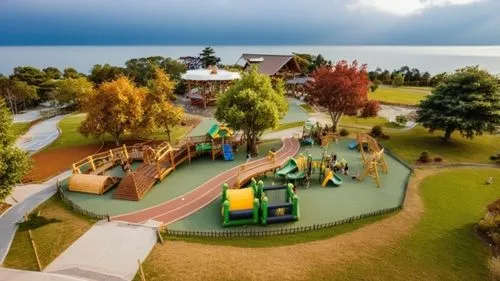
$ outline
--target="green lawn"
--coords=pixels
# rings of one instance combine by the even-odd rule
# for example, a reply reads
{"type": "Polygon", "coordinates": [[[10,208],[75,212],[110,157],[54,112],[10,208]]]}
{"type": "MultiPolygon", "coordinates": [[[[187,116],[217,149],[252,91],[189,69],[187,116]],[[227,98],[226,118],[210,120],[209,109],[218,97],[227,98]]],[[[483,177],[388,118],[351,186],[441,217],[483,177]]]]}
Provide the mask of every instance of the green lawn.
{"type": "Polygon", "coordinates": [[[429,152],[432,157],[438,156],[442,157],[444,161],[453,162],[470,162],[491,163],[489,156],[500,151],[500,135],[488,135],[478,136],[471,140],[465,139],[456,131],[452,136],[452,141],[449,143],[443,143],[440,138],[443,132],[436,132],[433,134],[428,133],[423,127],[418,126],[408,131],[386,131],[385,133],[389,135],[391,139],[381,141],[383,145],[389,148],[400,157],[409,163],[414,163],[418,158],[421,152],[425,150],[429,152]]]}
{"type": "MultiPolygon", "coordinates": [[[[56,194],[44,203],[32,213],[36,214],[39,210],[41,216],[52,222],[31,230],[33,235],[41,261],[43,268],[51,262],[92,226],[95,221],[90,220],[69,210],[56,194]]],[[[20,228],[16,233],[9,252],[4,262],[3,266],[14,268],[28,270],[38,270],[34,253],[28,234],[28,231],[20,228]]]]}
{"type": "Polygon", "coordinates": [[[340,273],[326,273],[327,269],[316,269],[311,279],[316,280],[400,280],[404,281],[431,280],[449,281],[464,280],[490,280],[488,275],[487,260],[489,256],[489,250],[475,233],[474,226],[484,214],[486,205],[498,198],[500,183],[490,187],[485,184],[485,179],[490,176],[500,179],[500,169],[454,169],[431,176],[423,180],[420,188],[425,207],[425,212],[423,218],[406,238],[392,246],[382,250],[367,260],[353,260],[351,264],[340,273]]]}
{"type": "Polygon", "coordinates": [[[430,94],[431,89],[426,87],[401,87],[397,88],[386,86],[381,86],[374,92],[369,92],[368,95],[369,99],[390,103],[410,105],[418,105],[420,101],[430,94]]]}
{"type": "Polygon", "coordinates": [[[375,117],[363,118],[354,116],[342,115],[342,116],[339,121],[339,125],[342,126],[348,127],[350,125],[359,126],[370,127],[378,125],[383,126],[389,124],[388,120],[382,117],[375,117]]]}
{"type": "Polygon", "coordinates": [[[12,123],[12,127],[11,128],[15,136],[20,136],[24,134],[28,131],[32,124],[31,122],[26,122],[22,123],[12,123]]]}
{"type": "Polygon", "coordinates": [[[302,108],[303,109],[308,113],[314,113],[316,112],[309,104],[305,103],[300,105],[302,108]]]}
{"type": "Polygon", "coordinates": [[[285,123],[278,125],[277,129],[269,130],[273,132],[285,130],[298,127],[303,127],[305,123],[304,121],[298,121],[296,122],[285,123]]]}
{"type": "MultiPolygon", "coordinates": [[[[84,145],[100,143],[104,140],[105,141],[113,141],[111,137],[107,136],[101,140],[90,137],[88,139],[78,132],[78,128],[85,118],[85,114],[80,113],[78,114],[74,114],[67,117],[60,121],[59,126],[62,132],[61,136],[53,143],[49,147],[49,149],[66,147],[75,146],[80,146],[84,145]]],[[[178,139],[184,135],[190,128],[190,127],[177,126],[172,132],[171,136],[174,141],[178,139]]],[[[150,139],[166,139],[166,135],[162,133],[154,133],[150,134],[140,135],[139,138],[150,139]]],[[[122,140],[132,139],[137,138],[137,136],[123,136],[122,140]]]]}

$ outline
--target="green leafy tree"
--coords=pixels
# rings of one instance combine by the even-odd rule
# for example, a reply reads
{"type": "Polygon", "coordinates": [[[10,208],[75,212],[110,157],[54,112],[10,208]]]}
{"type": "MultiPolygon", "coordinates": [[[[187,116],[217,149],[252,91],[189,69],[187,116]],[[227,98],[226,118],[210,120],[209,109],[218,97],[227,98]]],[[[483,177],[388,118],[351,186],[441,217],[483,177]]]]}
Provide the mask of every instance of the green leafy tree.
{"type": "Polygon", "coordinates": [[[219,57],[215,56],[215,50],[211,47],[205,47],[200,54],[200,58],[202,65],[203,68],[207,68],[209,66],[216,66],[220,63],[221,59],[219,57]]]}
{"type": "Polygon", "coordinates": [[[137,84],[142,86],[146,86],[150,80],[154,79],[156,69],[160,68],[172,79],[176,81],[181,79],[180,78],[182,72],[183,74],[186,70],[186,66],[179,62],[168,57],[156,56],[150,57],[136,58],[128,60],[125,64],[126,65],[125,72],[128,76],[133,77],[137,84]]]}
{"type": "Polygon", "coordinates": [[[243,131],[244,136],[247,142],[247,152],[253,155],[257,155],[257,138],[266,130],[277,126],[288,110],[288,104],[284,95],[284,87],[282,82],[278,82],[274,88],[269,76],[260,74],[254,66],[249,72],[243,73],[241,79],[237,80],[225,93],[218,96],[218,102],[215,114],[216,118],[221,121],[226,123],[234,129],[243,131]]]}
{"type": "Polygon", "coordinates": [[[308,68],[309,68],[309,72],[312,72],[321,67],[328,66],[328,67],[332,66],[332,62],[330,61],[328,61],[320,54],[317,55],[312,57],[311,63],[310,64],[308,68]]]}
{"type": "Polygon", "coordinates": [[[447,82],[441,84],[434,89],[433,93],[420,103],[417,121],[431,132],[438,130],[443,130],[444,134],[443,141],[449,141],[453,132],[457,130],[466,138],[472,139],[474,135],[480,135],[484,132],[493,133],[500,125],[500,100],[499,79],[486,71],[477,67],[466,67],[458,70],[447,78],[447,82]]]}
{"type": "Polygon", "coordinates": [[[309,73],[309,65],[311,64],[312,56],[313,55],[307,54],[292,53],[295,60],[299,66],[300,70],[302,74],[306,74],[309,73]]]}
{"type": "Polygon", "coordinates": [[[405,81],[405,77],[403,73],[398,73],[400,72],[396,73],[395,73],[392,78],[392,85],[396,87],[402,87],[405,81]]]}
{"type": "Polygon", "coordinates": [[[54,67],[46,67],[48,68],[44,68],[43,71],[48,79],[52,79],[57,80],[61,78],[62,74],[60,70],[58,68],[54,67]]]}
{"type": "Polygon", "coordinates": [[[92,136],[99,138],[103,136],[107,133],[112,136],[117,146],[120,144],[120,138],[124,133],[135,131],[142,121],[144,113],[143,105],[147,93],[147,89],[138,87],[125,76],[119,76],[116,80],[102,83],[98,88],[96,92],[84,100],[82,109],[87,112],[87,116],[80,126],[79,130],[85,137],[92,136]]]}
{"type": "Polygon", "coordinates": [[[4,201],[11,193],[14,186],[21,181],[22,177],[29,171],[31,163],[27,154],[16,147],[14,143],[15,137],[12,128],[12,116],[6,106],[4,99],[0,97],[0,174],[0,201],[4,201]]]}
{"type": "Polygon", "coordinates": [[[75,79],[81,77],[85,77],[85,75],[81,73],[80,73],[75,69],[71,67],[67,68],[66,67],[63,71],[63,78],[67,79],[70,78],[75,79]]]}
{"type": "Polygon", "coordinates": [[[58,103],[63,104],[78,104],[93,94],[94,88],[93,82],[88,81],[84,76],[79,78],[73,78],[63,79],[56,82],[56,87],[54,91],[54,96],[58,103]]]}
{"type": "Polygon", "coordinates": [[[36,87],[32,86],[25,82],[14,79],[10,79],[6,77],[0,77],[0,95],[4,97],[8,101],[10,109],[13,113],[17,113],[23,106],[25,110],[28,105],[35,101],[39,99],[37,94],[36,87]]]}
{"type": "Polygon", "coordinates": [[[120,67],[114,66],[107,64],[103,65],[97,64],[91,69],[91,73],[88,78],[91,81],[96,85],[100,85],[101,83],[106,82],[112,81],[116,79],[120,76],[124,74],[124,69],[120,67]]]}

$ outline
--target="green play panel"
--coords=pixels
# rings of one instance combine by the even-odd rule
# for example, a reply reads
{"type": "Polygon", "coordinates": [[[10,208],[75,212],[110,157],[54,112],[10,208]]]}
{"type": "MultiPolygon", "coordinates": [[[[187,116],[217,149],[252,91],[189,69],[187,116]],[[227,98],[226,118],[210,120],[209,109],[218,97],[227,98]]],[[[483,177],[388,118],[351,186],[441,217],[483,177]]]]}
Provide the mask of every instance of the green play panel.
{"type": "MultiPolygon", "coordinates": [[[[385,158],[390,171],[386,174],[380,173],[382,188],[377,188],[374,179],[367,177],[362,183],[348,176],[342,176],[343,184],[339,187],[321,187],[318,174],[313,174],[310,188],[306,189],[299,186],[296,192],[300,198],[299,204],[300,208],[300,220],[296,222],[265,226],[269,228],[296,227],[333,222],[359,215],[383,209],[396,207],[400,205],[401,201],[404,196],[406,183],[411,171],[395,159],[386,154],[385,158]]],[[[221,217],[221,201],[217,199],[209,205],[190,216],[168,226],[170,230],[189,231],[240,230],[242,226],[222,228],[221,217]]],[[[336,153],[340,161],[343,158],[348,161],[350,174],[355,175],[363,170],[360,154],[355,150],[350,150],[347,145],[352,141],[347,139],[331,144],[328,148],[328,153],[336,153]]],[[[303,146],[300,152],[313,154],[313,158],[321,158],[322,149],[318,146],[303,146]]],[[[274,179],[273,173],[269,173],[267,177],[263,179],[267,185],[282,184],[279,179],[274,179]]],[[[262,229],[262,226],[251,225],[253,226],[243,226],[246,229],[262,229]]]]}
{"type": "MultiPolygon", "coordinates": [[[[139,201],[130,201],[113,199],[113,195],[116,189],[112,189],[103,195],[98,195],[74,192],[67,190],[67,181],[62,185],[66,195],[75,203],[81,207],[97,214],[108,214],[112,216],[139,210],[159,204],[186,193],[192,190],[217,175],[223,172],[241,164],[246,161],[246,152],[244,148],[240,148],[234,155],[234,161],[224,161],[220,159],[213,161],[209,155],[203,156],[193,159],[190,164],[186,161],[179,166],[161,182],[157,184],[139,201]]],[[[267,158],[267,152],[271,149],[279,149],[282,145],[280,140],[259,144],[259,150],[262,156],[267,158]]],[[[123,172],[120,166],[117,166],[105,173],[114,176],[122,176],[123,172]]],[[[133,169],[139,167],[140,161],[132,164],[133,169]]]]}

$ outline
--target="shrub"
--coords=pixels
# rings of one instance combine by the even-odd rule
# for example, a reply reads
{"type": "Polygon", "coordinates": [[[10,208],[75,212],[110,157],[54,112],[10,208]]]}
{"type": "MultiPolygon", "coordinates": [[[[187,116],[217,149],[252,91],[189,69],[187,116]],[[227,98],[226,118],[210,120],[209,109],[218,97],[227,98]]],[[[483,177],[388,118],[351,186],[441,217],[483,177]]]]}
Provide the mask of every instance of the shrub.
{"type": "Polygon", "coordinates": [[[370,91],[373,92],[375,92],[378,88],[381,82],[381,81],[377,79],[378,80],[374,80],[371,84],[370,87],[370,91]]]}
{"type": "Polygon", "coordinates": [[[409,120],[405,117],[407,116],[401,115],[397,115],[395,119],[397,123],[401,125],[405,125],[408,121],[409,120]]]}
{"type": "Polygon", "coordinates": [[[340,136],[347,136],[349,135],[349,131],[345,128],[342,128],[339,133],[340,136]]]}
{"type": "Polygon", "coordinates": [[[379,137],[383,136],[383,131],[381,126],[379,125],[375,126],[373,126],[371,130],[370,135],[374,137],[379,137]]]}
{"type": "Polygon", "coordinates": [[[367,118],[368,117],[376,117],[378,112],[381,108],[379,102],[374,100],[368,100],[370,101],[366,102],[361,112],[361,117],[367,118]]]}
{"type": "Polygon", "coordinates": [[[490,156],[490,160],[492,161],[496,161],[500,163],[500,153],[495,155],[490,156]]]}
{"type": "Polygon", "coordinates": [[[423,151],[420,155],[418,160],[422,163],[427,163],[431,161],[431,159],[429,153],[427,151],[423,151]]]}
{"type": "Polygon", "coordinates": [[[441,162],[444,160],[440,157],[434,157],[434,162],[441,162]]]}

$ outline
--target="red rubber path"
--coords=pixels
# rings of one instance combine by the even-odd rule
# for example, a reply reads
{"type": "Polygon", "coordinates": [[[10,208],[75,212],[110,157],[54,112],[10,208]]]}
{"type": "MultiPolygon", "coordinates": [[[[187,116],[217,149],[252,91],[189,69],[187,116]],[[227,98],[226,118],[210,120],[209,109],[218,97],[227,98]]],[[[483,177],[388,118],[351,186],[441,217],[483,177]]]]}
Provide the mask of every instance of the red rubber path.
{"type": "MultiPolygon", "coordinates": [[[[245,165],[245,171],[254,168],[259,170],[260,167],[265,168],[263,164],[269,161],[267,157],[240,165],[224,172],[212,178],[196,188],[189,192],[180,196],[155,206],[150,207],[145,209],[113,217],[114,220],[124,221],[134,223],[140,223],[151,219],[168,224],[172,223],[186,217],[211,203],[221,195],[221,190],[222,184],[227,183],[231,186],[235,182],[242,165],[245,165]]],[[[283,139],[283,146],[276,153],[276,163],[283,164],[288,158],[296,155],[299,150],[300,146],[299,142],[295,139],[291,138],[283,139]]]]}

